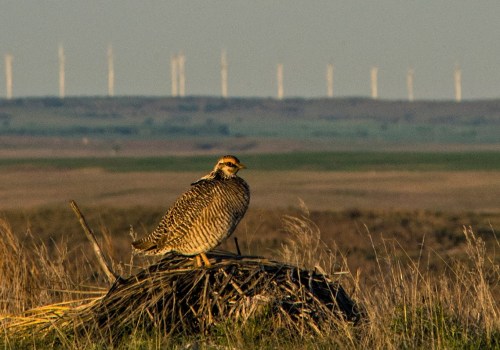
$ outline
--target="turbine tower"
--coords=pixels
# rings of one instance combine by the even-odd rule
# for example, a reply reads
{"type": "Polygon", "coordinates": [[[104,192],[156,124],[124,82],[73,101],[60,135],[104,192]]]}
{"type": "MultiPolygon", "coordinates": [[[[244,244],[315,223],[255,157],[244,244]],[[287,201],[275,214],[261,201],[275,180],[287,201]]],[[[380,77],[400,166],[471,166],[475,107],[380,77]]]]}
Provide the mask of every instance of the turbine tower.
{"type": "Polygon", "coordinates": [[[370,72],[371,80],[371,95],[372,99],[377,99],[378,97],[378,83],[377,79],[378,71],[378,67],[372,67],[370,72]]]}
{"type": "Polygon", "coordinates": [[[223,98],[227,98],[228,96],[228,70],[227,55],[225,50],[222,50],[221,55],[221,93],[223,98]]]}
{"type": "Polygon", "coordinates": [[[113,49],[111,45],[110,46],[109,44],[107,53],[108,61],[108,96],[112,97],[113,95],[114,97],[114,81],[115,77],[114,70],[114,64],[113,49]]]}
{"type": "Polygon", "coordinates": [[[178,56],[179,55],[175,54],[171,56],[171,93],[173,97],[177,97],[179,95],[178,86],[178,71],[179,61],[178,56]]]}
{"type": "Polygon", "coordinates": [[[58,51],[59,67],[59,96],[61,99],[65,97],[65,58],[64,49],[62,45],[59,45],[58,51]]]}
{"type": "Polygon", "coordinates": [[[283,64],[279,63],[277,66],[277,86],[278,84],[277,98],[280,100],[282,100],[284,96],[283,81],[283,64]]]}
{"type": "Polygon", "coordinates": [[[333,88],[334,68],[333,63],[332,65],[331,63],[327,65],[326,79],[327,83],[327,97],[329,98],[333,98],[334,92],[333,88]]]}
{"type": "Polygon", "coordinates": [[[454,72],[454,76],[455,94],[455,98],[456,102],[461,102],[462,98],[462,80],[461,78],[462,74],[460,66],[456,64],[454,72]]]}
{"type": "Polygon", "coordinates": [[[185,72],[185,56],[183,52],[181,51],[178,56],[178,63],[179,83],[179,96],[184,98],[185,94],[185,87],[186,83],[185,72]]]}
{"type": "Polygon", "coordinates": [[[5,57],[5,68],[6,88],[6,98],[8,99],[12,99],[13,93],[13,77],[12,70],[13,56],[10,54],[6,54],[5,57]]]}
{"type": "Polygon", "coordinates": [[[410,102],[414,101],[414,70],[413,68],[409,68],[407,74],[407,85],[408,99],[410,102]]]}

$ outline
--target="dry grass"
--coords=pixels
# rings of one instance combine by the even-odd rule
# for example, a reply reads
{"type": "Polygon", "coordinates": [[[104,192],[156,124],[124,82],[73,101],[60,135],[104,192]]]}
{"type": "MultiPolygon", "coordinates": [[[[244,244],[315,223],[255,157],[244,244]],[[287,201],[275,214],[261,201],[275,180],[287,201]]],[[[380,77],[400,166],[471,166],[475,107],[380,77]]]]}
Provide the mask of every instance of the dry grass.
{"type": "Polygon", "coordinates": [[[68,258],[68,245],[64,242],[53,242],[51,249],[41,241],[35,238],[29,231],[19,236],[14,234],[6,221],[0,219],[0,282],[0,314],[5,315],[16,315],[37,307],[43,305],[72,302],[76,299],[91,297],[99,288],[99,279],[89,280],[89,276],[95,275],[97,266],[82,256],[72,262],[68,258]]]}
{"type": "Polygon", "coordinates": [[[499,275],[498,264],[494,264],[486,255],[483,241],[474,235],[470,228],[464,228],[463,233],[467,240],[467,258],[462,261],[449,262],[449,268],[446,272],[435,275],[426,263],[426,257],[423,256],[416,260],[408,259],[395,241],[387,241],[383,251],[377,256],[379,288],[368,293],[359,287],[360,296],[372,320],[370,332],[371,340],[376,344],[387,341],[378,330],[389,327],[394,338],[394,344],[409,348],[431,347],[444,348],[494,348],[500,345],[500,328],[498,303],[494,300],[493,289],[498,288],[499,275]],[[389,320],[379,315],[394,315],[389,320]]]}
{"type": "MultiPolygon", "coordinates": [[[[500,344],[500,311],[498,301],[500,282],[500,267],[496,255],[487,252],[485,242],[474,234],[471,227],[463,227],[463,235],[466,241],[466,257],[460,260],[446,260],[447,269],[438,273],[429,264],[429,257],[422,254],[413,260],[395,239],[384,240],[381,248],[376,247],[370,234],[366,236],[371,240],[378,272],[372,278],[376,283],[368,288],[360,283],[360,271],[350,271],[345,258],[336,247],[330,248],[321,241],[318,226],[308,218],[307,214],[301,217],[285,217],[285,226],[292,235],[292,239],[283,249],[285,257],[305,266],[321,266],[328,271],[344,271],[345,277],[344,282],[351,286],[353,292],[352,297],[363,306],[369,321],[354,329],[346,328],[356,336],[356,340],[350,343],[352,334],[347,332],[339,337],[338,333],[333,337],[336,344],[350,348],[498,348],[500,344]]],[[[496,249],[488,250],[492,253],[500,247],[499,240],[495,240],[496,249]]],[[[421,241],[423,247],[426,241],[421,241]]]]}
{"type": "MultiPolygon", "coordinates": [[[[311,211],[326,210],[344,210],[354,208],[365,210],[378,209],[395,210],[490,211],[500,212],[500,171],[444,171],[381,171],[347,172],[281,171],[259,171],[248,169],[242,175],[251,186],[252,194],[252,207],[273,210],[287,208],[299,198],[304,199],[311,211]]],[[[202,176],[205,172],[107,172],[101,169],[41,169],[35,168],[3,169],[0,173],[0,183],[10,185],[2,187],[2,199],[0,209],[26,209],[40,206],[59,205],[73,198],[78,199],[79,205],[97,205],[118,207],[145,206],[167,206],[189,187],[190,182],[202,176]]]]}
{"type": "MultiPolygon", "coordinates": [[[[76,321],[84,324],[88,315],[106,315],[110,308],[102,301],[106,299],[101,288],[93,288],[98,295],[91,295],[84,286],[87,269],[98,271],[97,265],[89,259],[76,265],[68,264],[63,243],[52,254],[45,248],[34,249],[39,243],[31,237],[19,239],[4,221],[0,228],[3,239],[0,246],[2,288],[0,293],[2,338],[0,342],[6,348],[34,345],[39,347],[82,348],[105,346],[124,349],[197,346],[203,348],[349,348],[434,348],[438,349],[461,348],[498,348],[500,344],[500,312],[497,298],[500,278],[500,268],[494,252],[500,246],[495,240],[496,249],[486,249],[485,242],[468,227],[463,230],[466,249],[466,255],[460,259],[443,259],[447,268],[438,272],[429,265],[430,256],[437,253],[425,250],[425,239],[421,240],[422,253],[415,258],[410,256],[395,239],[384,239],[381,245],[372,243],[375,268],[371,278],[377,282],[366,286],[362,270],[351,271],[341,250],[322,241],[319,228],[305,211],[294,216],[285,217],[283,227],[288,232],[290,240],[282,247],[282,256],[293,266],[313,268],[326,274],[342,272],[337,277],[350,295],[364,310],[366,321],[356,325],[342,318],[331,319],[331,327],[322,329],[320,337],[314,328],[302,332],[284,331],[275,317],[280,310],[271,304],[261,312],[246,318],[241,314],[244,324],[233,319],[216,322],[198,333],[199,319],[192,324],[187,323],[191,331],[181,327],[180,334],[169,335],[172,328],[144,327],[139,323],[119,324],[126,318],[117,317],[112,324],[123,336],[121,341],[104,333],[105,337],[97,338],[88,328],[74,327],[76,321]]],[[[133,314],[154,325],[155,315],[150,315],[151,309],[140,307],[163,299],[163,291],[173,287],[162,279],[164,288],[152,293],[145,285],[152,283],[145,269],[142,300],[127,299],[126,294],[117,294],[115,290],[138,285],[129,280],[129,284],[122,283],[108,294],[108,300],[123,306],[133,320],[133,314]]],[[[209,278],[224,280],[228,289],[238,291],[229,281],[244,285],[245,274],[231,279],[215,274],[221,266],[214,264],[214,270],[189,270],[198,282],[195,289],[202,294],[209,278]]],[[[183,310],[183,315],[198,314],[207,320],[210,316],[206,309],[197,309],[200,300],[189,300],[196,307],[190,311],[183,310]]],[[[236,300],[234,305],[222,304],[217,307],[229,310],[243,310],[243,300],[236,300]]],[[[94,285],[103,286],[104,277],[96,278],[94,285]]],[[[159,315],[172,315],[167,306],[159,315]]],[[[252,266],[268,266],[264,259],[252,266]]],[[[247,307],[252,308],[256,301],[251,299],[247,307]]],[[[365,238],[374,241],[368,231],[365,238]]],[[[221,264],[232,265],[222,259],[221,264]]],[[[246,269],[251,276],[254,270],[246,269]]]]}

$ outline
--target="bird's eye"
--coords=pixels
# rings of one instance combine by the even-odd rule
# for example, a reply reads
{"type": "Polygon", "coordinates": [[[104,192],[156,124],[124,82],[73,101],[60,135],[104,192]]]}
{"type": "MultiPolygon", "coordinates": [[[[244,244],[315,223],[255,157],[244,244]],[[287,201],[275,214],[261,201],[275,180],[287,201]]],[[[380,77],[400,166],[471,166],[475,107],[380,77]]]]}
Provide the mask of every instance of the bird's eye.
{"type": "Polygon", "coordinates": [[[236,165],[230,162],[226,162],[225,165],[231,167],[236,167],[236,165]]]}

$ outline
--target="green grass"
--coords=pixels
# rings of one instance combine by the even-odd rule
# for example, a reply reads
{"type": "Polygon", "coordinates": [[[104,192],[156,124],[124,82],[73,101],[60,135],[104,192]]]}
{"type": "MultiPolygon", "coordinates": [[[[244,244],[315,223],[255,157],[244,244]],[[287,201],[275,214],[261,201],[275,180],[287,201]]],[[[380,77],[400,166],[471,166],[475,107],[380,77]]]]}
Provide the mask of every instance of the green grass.
{"type": "MultiPolygon", "coordinates": [[[[500,171],[500,152],[451,152],[447,153],[435,152],[317,152],[313,153],[300,153],[245,155],[239,157],[251,170],[278,171],[302,170],[321,171],[469,171],[473,170],[490,171],[500,171]]],[[[116,172],[145,171],[204,171],[212,166],[217,156],[191,156],[187,157],[113,157],[91,158],[22,158],[0,159],[0,168],[19,167],[74,169],[94,167],[116,172]]]]}

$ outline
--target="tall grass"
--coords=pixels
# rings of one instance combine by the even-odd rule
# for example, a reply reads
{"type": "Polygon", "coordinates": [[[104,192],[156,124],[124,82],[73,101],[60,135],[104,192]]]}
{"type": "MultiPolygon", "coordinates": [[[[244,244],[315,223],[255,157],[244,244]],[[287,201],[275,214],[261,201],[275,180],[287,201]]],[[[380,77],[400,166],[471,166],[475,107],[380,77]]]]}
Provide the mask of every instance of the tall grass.
{"type": "MultiPolygon", "coordinates": [[[[372,244],[377,273],[365,277],[363,270],[351,271],[342,252],[338,247],[327,246],[321,239],[321,232],[304,210],[303,216],[285,217],[283,226],[290,238],[281,249],[282,259],[294,264],[329,274],[338,274],[343,286],[364,310],[365,321],[357,325],[339,318],[326,325],[326,336],[319,337],[315,334],[302,334],[299,338],[288,332],[273,331],[280,328],[263,317],[243,325],[228,323],[219,325],[207,334],[170,337],[159,331],[151,333],[138,330],[111,346],[119,349],[152,348],[186,348],[190,346],[201,348],[307,348],[311,349],[334,348],[344,349],[377,348],[396,349],[431,348],[436,349],[471,348],[492,349],[500,347],[500,312],[498,304],[500,269],[494,253],[488,253],[484,243],[470,228],[464,227],[463,234],[467,243],[466,255],[456,260],[445,261],[447,268],[437,273],[429,263],[429,257],[422,254],[416,259],[409,257],[396,240],[386,239],[380,245],[372,244]]],[[[58,243],[51,250],[28,233],[15,235],[5,221],[0,221],[0,328],[2,332],[0,345],[5,348],[15,348],[22,346],[72,348],[97,348],[110,346],[101,339],[98,344],[90,334],[64,331],[54,332],[44,338],[30,326],[34,324],[47,325],[59,314],[71,312],[78,315],[78,305],[82,308],[102,294],[103,279],[89,280],[88,276],[99,272],[96,262],[85,258],[75,264],[70,261],[67,243],[58,243]],[[93,283],[95,288],[89,290],[88,285],[93,283]]],[[[366,239],[371,241],[371,234],[367,232],[366,239]]]]}
{"type": "Polygon", "coordinates": [[[11,228],[5,220],[0,219],[0,326],[5,327],[17,322],[23,322],[38,321],[24,316],[31,314],[33,310],[41,306],[40,312],[44,310],[43,305],[53,305],[49,312],[62,313],[72,305],[77,305],[104,293],[105,289],[97,285],[97,279],[88,280],[97,270],[97,265],[82,255],[75,259],[68,249],[69,245],[65,242],[53,242],[53,246],[49,247],[43,242],[35,238],[29,229],[25,232],[17,235],[13,233],[11,228]]]}
{"type": "MultiPolygon", "coordinates": [[[[458,348],[500,348],[500,314],[498,297],[500,296],[500,267],[493,256],[487,254],[484,241],[475,235],[471,227],[464,227],[463,234],[466,240],[466,255],[462,260],[445,261],[448,268],[438,274],[429,263],[429,257],[421,256],[417,259],[411,259],[396,240],[384,240],[381,246],[372,245],[378,272],[369,278],[372,282],[369,287],[360,281],[368,279],[360,271],[352,272],[346,262],[346,258],[337,247],[329,247],[322,242],[320,229],[308,218],[308,212],[301,217],[284,217],[284,228],[290,233],[290,240],[282,247],[282,254],[285,259],[306,267],[320,269],[331,274],[344,273],[344,287],[351,286],[352,296],[363,307],[368,321],[361,326],[352,327],[346,324],[331,335],[330,341],[342,348],[439,348],[443,349],[458,348]]],[[[371,236],[368,232],[365,238],[371,240],[371,236]]],[[[500,248],[499,240],[496,241],[497,248],[500,248]]]]}

